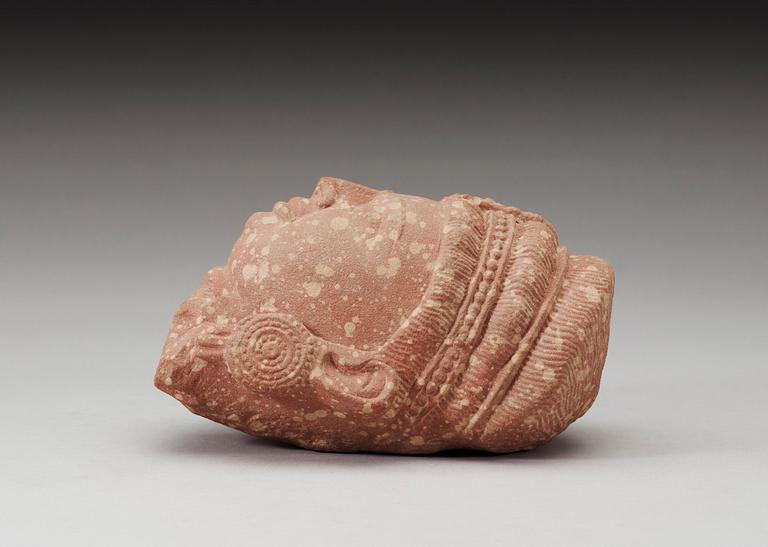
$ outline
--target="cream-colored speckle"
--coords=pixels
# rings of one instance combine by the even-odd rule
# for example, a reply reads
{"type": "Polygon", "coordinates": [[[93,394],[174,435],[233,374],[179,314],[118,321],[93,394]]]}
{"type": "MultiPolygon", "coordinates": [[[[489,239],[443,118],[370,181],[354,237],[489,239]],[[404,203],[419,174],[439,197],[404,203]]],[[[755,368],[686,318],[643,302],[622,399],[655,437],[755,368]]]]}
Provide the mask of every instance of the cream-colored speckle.
{"type": "Polygon", "coordinates": [[[334,411],[333,414],[335,416],[339,418],[346,418],[346,414],[345,414],[342,412],[338,411],[334,411]]]}
{"type": "Polygon", "coordinates": [[[394,276],[400,268],[401,264],[399,257],[391,257],[387,259],[387,264],[378,266],[376,271],[379,276],[384,276],[390,278],[394,276]]]}
{"type": "Polygon", "coordinates": [[[255,278],[259,284],[269,273],[269,263],[264,260],[257,265],[252,263],[243,267],[242,272],[243,279],[247,282],[255,278]]]}
{"type": "Polygon", "coordinates": [[[249,234],[246,240],[246,245],[250,245],[257,235],[257,232],[253,232],[249,234]]]}
{"type": "Polygon", "coordinates": [[[313,298],[317,297],[320,293],[322,288],[322,284],[315,282],[307,282],[302,285],[307,295],[313,298]]]}
{"type": "Polygon", "coordinates": [[[257,282],[260,283],[269,275],[269,263],[265,260],[260,263],[257,275],[257,282]]]}
{"type": "Polygon", "coordinates": [[[169,376],[164,379],[164,385],[168,386],[172,385],[172,378],[169,376]]]}
{"type": "Polygon", "coordinates": [[[553,339],[553,343],[555,347],[557,350],[561,350],[563,347],[564,341],[562,337],[558,336],[553,339]]]}
{"type": "Polygon", "coordinates": [[[260,253],[262,256],[266,256],[269,254],[270,250],[270,246],[268,244],[261,249],[260,253]]]}
{"type": "Polygon", "coordinates": [[[553,381],[555,378],[555,374],[554,370],[547,368],[542,374],[543,379],[546,381],[553,381]]]}
{"type": "Polygon", "coordinates": [[[269,216],[262,217],[261,222],[266,225],[269,224],[273,224],[277,223],[278,220],[277,216],[273,215],[267,215],[269,216]]]}
{"type": "Polygon", "coordinates": [[[277,264],[273,264],[271,267],[272,274],[279,274],[281,271],[281,266],[277,264]]]}
{"type": "Polygon", "coordinates": [[[414,241],[409,244],[409,249],[410,253],[415,254],[419,254],[424,248],[424,244],[414,241]]]}
{"type": "Polygon", "coordinates": [[[197,372],[201,370],[206,367],[208,363],[204,360],[198,357],[194,359],[193,363],[191,368],[192,372],[197,372]]]}
{"type": "Polygon", "coordinates": [[[405,214],[405,219],[408,224],[415,224],[418,218],[416,214],[412,211],[407,211],[405,214]]]}
{"type": "Polygon", "coordinates": [[[416,446],[420,446],[424,444],[424,440],[422,436],[412,436],[409,441],[411,445],[416,446]]]}
{"type": "Polygon", "coordinates": [[[395,241],[398,239],[399,235],[399,231],[396,229],[392,229],[391,231],[390,229],[388,236],[390,240],[395,241]]]}
{"type": "Polygon", "coordinates": [[[365,240],[366,245],[369,250],[373,250],[376,246],[376,244],[382,240],[383,240],[383,236],[380,234],[376,234],[375,236],[365,240]]]}
{"type": "Polygon", "coordinates": [[[327,265],[320,263],[315,266],[315,272],[320,275],[327,278],[333,276],[335,272],[332,268],[327,265]]]}
{"type": "Polygon", "coordinates": [[[348,227],[349,223],[348,219],[344,217],[334,217],[330,222],[331,228],[335,230],[342,230],[348,227]]]}
{"type": "Polygon", "coordinates": [[[255,276],[258,271],[258,265],[254,264],[248,264],[242,268],[242,273],[243,279],[247,282],[251,280],[255,276]]]}
{"type": "Polygon", "coordinates": [[[590,285],[591,286],[585,286],[582,288],[586,296],[589,301],[595,303],[600,302],[601,298],[599,291],[595,287],[590,285]]]}
{"type": "Polygon", "coordinates": [[[303,417],[307,420],[312,421],[313,421],[319,418],[323,418],[327,416],[327,412],[324,410],[317,410],[311,413],[305,413],[303,417]]]}
{"type": "Polygon", "coordinates": [[[345,323],[344,328],[345,333],[346,337],[353,338],[356,327],[356,325],[354,322],[350,321],[345,323]]]}
{"type": "Polygon", "coordinates": [[[260,312],[264,313],[265,312],[276,312],[277,308],[275,306],[275,298],[273,297],[271,298],[270,298],[265,302],[260,305],[260,312]]]}
{"type": "Polygon", "coordinates": [[[372,407],[370,403],[365,403],[363,406],[362,410],[364,414],[371,414],[373,411],[372,407]]]}
{"type": "Polygon", "coordinates": [[[318,365],[311,370],[309,377],[310,379],[314,379],[322,376],[323,374],[323,370],[318,365]]]}
{"type": "Polygon", "coordinates": [[[264,431],[262,430],[266,429],[266,425],[261,422],[257,420],[250,420],[249,422],[249,426],[252,431],[257,432],[264,431]]]}

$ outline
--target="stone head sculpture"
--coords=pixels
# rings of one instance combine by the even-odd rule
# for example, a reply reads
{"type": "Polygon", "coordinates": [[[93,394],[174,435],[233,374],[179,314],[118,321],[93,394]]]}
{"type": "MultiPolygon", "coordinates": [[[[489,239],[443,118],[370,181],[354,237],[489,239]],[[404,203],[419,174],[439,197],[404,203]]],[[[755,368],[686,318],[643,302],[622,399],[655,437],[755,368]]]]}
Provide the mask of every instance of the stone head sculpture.
{"type": "Polygon", "coordinates": [[[177,311],[155,377],[155,386],[179,399],[192,412],[253,435],[272,438],[317,450],[421,453],[461,447],[503,452],[532,448],[551,439],[588,410],[596,396],[607,349],[614,279],[611,267],[598,257],[568,255],[549,222],[540,216],[470,195],[453,195],[439,201],[375,190],[341,179],[322,178],[310,198],[293,198],[249,219],[225,266],[211,269],[196,292],[177,311]]]}

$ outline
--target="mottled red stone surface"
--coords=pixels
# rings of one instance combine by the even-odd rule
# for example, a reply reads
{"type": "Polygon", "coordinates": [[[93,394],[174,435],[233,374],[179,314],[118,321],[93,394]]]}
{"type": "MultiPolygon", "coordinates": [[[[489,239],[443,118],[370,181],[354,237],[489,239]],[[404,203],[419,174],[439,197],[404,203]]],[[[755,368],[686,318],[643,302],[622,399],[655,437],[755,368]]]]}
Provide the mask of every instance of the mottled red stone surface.
{"type": "Polygon", "coordinates": [[[611,266],[597,257],[568,255],[549,222],[539,216],[470,195],[453,195],[439,201],[375,190],[340,179],[322,178],[311,198],[293,198],[249,219],[226,264],[209,271],[198,290],[177,311],[155,377],[155,385],[179,400],[192,412],[253,435],[277,439],[317,450],[423,453],[460,448],[505,452],[531,448],[550,440],[588,410],[596,396],[607,349],[614,278],[611,266]]]}

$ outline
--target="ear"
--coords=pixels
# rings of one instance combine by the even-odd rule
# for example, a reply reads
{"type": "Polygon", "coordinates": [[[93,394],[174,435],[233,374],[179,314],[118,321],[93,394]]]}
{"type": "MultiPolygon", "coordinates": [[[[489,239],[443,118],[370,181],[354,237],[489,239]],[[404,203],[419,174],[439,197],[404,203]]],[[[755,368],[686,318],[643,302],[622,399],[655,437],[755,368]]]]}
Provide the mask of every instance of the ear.
{"type": "Polygon", "coordinates": [[[290,315],[278,313],[258,313],[240,321],[228,338],[224,352],[224,360],[229,373],[250,389],[271,393],[307,388],[306,382],[311,383],[317,396],[330,407],[365,414],[379,414],[387,411],[396,393],[402,391],[399,376],[395,369],[370,352],[359,352],[350,348],[318,339],[302,324],[290,315]]]}
{"type": "Polygon", "coordinates": [[[264,313],[253,315],[239,322],[227,341],[224,352],[225,364],[229,372],[242,383],[253,390],[271,392],[277,390],[291,389],[304,381],[315,357],[314,338],[302,324],[290,315],[277,313],[264,313]]]}
{"type": "Polygon", "coordinates": [[[400,391],[399,377],[395,369],[375,357],[365,356],[361,359],[349,360],[351,356],[348,348],[339,348],[338,351],[329,350],[323,354],[310,375],[310,380],[316,387],[317,396],[330,407],[365,414],[377,415],[386,412],[396,392],[400,391]]]}

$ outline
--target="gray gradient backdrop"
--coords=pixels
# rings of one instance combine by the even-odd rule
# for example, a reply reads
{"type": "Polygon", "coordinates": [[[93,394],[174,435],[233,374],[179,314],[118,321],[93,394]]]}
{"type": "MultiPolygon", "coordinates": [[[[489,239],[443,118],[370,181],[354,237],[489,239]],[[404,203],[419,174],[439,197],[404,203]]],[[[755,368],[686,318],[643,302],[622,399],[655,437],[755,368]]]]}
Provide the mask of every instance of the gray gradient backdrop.
{"type": "Polygon", "coordinates": [[[606,10],[594,4],[522,12],[498,7],[468,12],[461,5],[433,3],[423,10],[295,7],[295,12],[244,6],[184,9],[162,13],[126,8],[112,12],[39,10],[3,18],[0,51],[0,415],[0,545],[384,545],[439,544],[490,545],[760,545],[767,536],[766,353],[768,159],[768,51],[757,17],[736,8],[711,12],[606,10]],[[223,263],[248,214],[295,195],[309,195],[320,175],[333,175],[401,192],[438,198],[457,191],[487,196],[547,215],[573,253],[600,255],[615,265],[617,281],[611,342],[601,393],[590,412],[549,445],[529,453],[494,457],[464,453],[432,457],[320,454],[262,442],[194,416],[152,386],[153,373],[173,312],[211,266],[223,263]]]}

